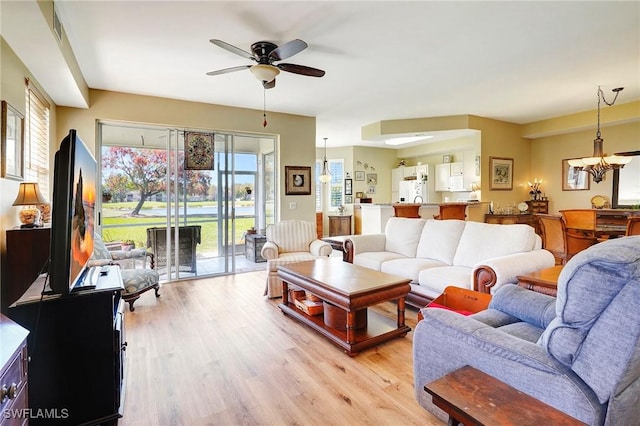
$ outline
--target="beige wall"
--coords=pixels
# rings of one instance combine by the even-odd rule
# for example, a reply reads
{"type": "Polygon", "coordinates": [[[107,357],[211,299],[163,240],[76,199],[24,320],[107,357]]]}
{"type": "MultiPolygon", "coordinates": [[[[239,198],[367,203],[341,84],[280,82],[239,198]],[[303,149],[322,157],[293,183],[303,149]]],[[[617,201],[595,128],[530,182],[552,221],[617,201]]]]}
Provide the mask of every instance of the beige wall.
{"type": "MultiPolygon", "coordinates": [[[[603,181],[597,184],[592,181],[590,183],[590,190],[574,191],[562,191],[562,172],[561,159],[591,156],[593,151],[593,140],[595,136],[595,129],[553,136],[543,137],[532,141],[531,156],[531,177],[543,179],[542,189],[550,199],[550,213],[557,213],[562,209],[591,207],[590,199],[595,195],[603,195],[611,199],[612,193],[612,173],[608,172],[603,181]]],[[[611,153],[640,150],[640,121],[605,127],[601,129],[605,152],[611,153]]]]}
{"type": "MultiPolygon", "coordinates": [[[[280,176],[284,176],[284,165],[305,166],[314,166],[316,157],[315,146],[315,118],[286,114],[268,113],[269,124],[265,129],[262,125],[262,111],[177,100],[97,90],[90,90],[90,109],[58,107],[58,134],[55,140],[59,142],[71,128],[75,128],[83,140],[89,145],[90,149],[95,150],[96,130],[96,122],[101,121],[145,123],[183,129],[198,129],[216,131],[223,130],[262,134],[271,134],[279,136],[278,149],[280,170],[280,176]]],[[[315,199],[313,194],[308,196],[285,196],[284,179],[280,179],[279,211],[281,219],[298,219],[315,221],[315,199]],[[290,202],[295,202],[297,207],[294,211],[289,208],[290,202]]]]}
{"type": "Polygon", "coordinates": [[[529,199],[528,194],[529,189],[527,182],[531,179],[530,170],[530,141],[521,136],[521,126],[516,124],[474,116],[470,116],[470,127],[481,131],[481,160],[480,164],[481,178],[481,201],[492,201],[503,206],[529,199]],[[512,158],[514,162],[513,177],[513,190],[490,190],[490,157],[512,158]]]}
{"type": "MultiPolygon", "coordinates": [[[[26,111],[25,98],[25,78],[29,78],[34,85],[43,93],[50,105],[50,137],[54,137],[56,130],[56,107],[41,88],[33,76],[2,38],[0,38],[0,99],[5,100],[23,115],[26,111]]],[[[0,283],[4,283],[10,277],[5,277],[3,273],[3,267],[6,257],[6,230],[12,229],[20,224],[18,217],[18,207],[13,207],[12,204],[17,194],[20,182],[15,180],[0,178],[0,283]]],[[[47,199],[51,200],[51,194],[43,194],[47,199]]],[[[51,167],[53,167],[53,161],[51,157],[51,167]]]]}

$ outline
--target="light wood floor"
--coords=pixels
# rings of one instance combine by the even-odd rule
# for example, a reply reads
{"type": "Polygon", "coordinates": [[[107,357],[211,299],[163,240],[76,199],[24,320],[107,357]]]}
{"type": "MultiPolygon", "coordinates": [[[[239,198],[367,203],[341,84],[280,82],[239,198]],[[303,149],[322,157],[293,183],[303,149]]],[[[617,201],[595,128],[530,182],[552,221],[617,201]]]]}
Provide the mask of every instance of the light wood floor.
{"type": "MultiPolygon", "coordinates": [[[[266,272],[260,271],[229,276],[165,284],[158,299],[149,291],[136,302],[136,311],[126,313],[127,367],[123,425],[355,425],[359,424],[376,425],[440,425],[444,424],[419,406],[414,398],[412,364],[412,333],[363,352],[352,358],[318,334],[281,313],[277,306],[279,299],[272,301],[262,297],[266,272]]],[[[417,318],[416,310],[407,310],[407,324],[414,329],[417,318]]],[[[395,305],[389,303],[380,306],[391,315],[395,312],[395,305]]]]}

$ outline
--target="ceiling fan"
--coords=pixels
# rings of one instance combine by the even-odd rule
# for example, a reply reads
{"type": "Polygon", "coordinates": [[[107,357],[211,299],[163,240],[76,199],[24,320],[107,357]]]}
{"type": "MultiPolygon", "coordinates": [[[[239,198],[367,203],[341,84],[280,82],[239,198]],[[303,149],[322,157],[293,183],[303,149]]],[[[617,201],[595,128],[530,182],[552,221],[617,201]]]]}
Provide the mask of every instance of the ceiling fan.
{"type": "Polygon", "coordinates": [[[273,63],[290,57],[300,52],[308,47],[307,43],[299,39],[292,40],[280,46],[267,41],[260,41],[251,45],[251,53],[218,39],[210,39],[211,43],[233,53],[256,62],[254,65],[247,65],[232,67],[206,73],[208,75],[218,75],[248,69],[252,72],[257,79],[262,82],[264,88],[269,89],[275,87],[275,78],[280,72],[280,70],[306,76],[321,77],[325,75],[325,71],[318,69],[306,66],[287,63],[273,63]]]}

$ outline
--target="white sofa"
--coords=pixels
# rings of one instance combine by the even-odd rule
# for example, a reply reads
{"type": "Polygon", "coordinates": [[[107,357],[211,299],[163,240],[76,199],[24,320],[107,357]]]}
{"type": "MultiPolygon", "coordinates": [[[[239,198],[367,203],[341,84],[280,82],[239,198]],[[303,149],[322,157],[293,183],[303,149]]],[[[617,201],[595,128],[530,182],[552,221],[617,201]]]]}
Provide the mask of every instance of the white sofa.
{"type": "Polygon", "coordinates": [[[442,293],[446,287],[452,285],[487,293],[495,290],[505,284],[518,282],[516,276],[554,266],[555,260],[550,252],[541,248],[542,242],[532,226],[521,224],[505,225],[456,220],[413,219],[392,217],[387,222],[384,234],[357,235],[348,236],[345,241],[346,259],[354,264],[411,279],[411,291],[406,302],[420,308],[442,293]]]}

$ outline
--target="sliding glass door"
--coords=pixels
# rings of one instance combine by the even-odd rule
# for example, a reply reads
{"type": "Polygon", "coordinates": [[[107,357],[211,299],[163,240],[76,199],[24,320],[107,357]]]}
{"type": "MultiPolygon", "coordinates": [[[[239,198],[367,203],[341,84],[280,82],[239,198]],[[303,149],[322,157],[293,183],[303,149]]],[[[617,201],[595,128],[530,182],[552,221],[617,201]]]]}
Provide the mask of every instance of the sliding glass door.
{"type": "Polygon", "coordinates": [[[136,248],[145,248],[153,252],[157,269],[165,281],[249,270],[261,266],[247,260],[244,251],[244,235],[250,229],[263,229],[275,219],[275,138],[187,129],[171,129],[137,125],[133,126],[116,123],[99,123],[101,177],[103,192],[101,215],[102,234],[104,241],[114,243],[133,239],[136,248]],[[185,166],[185,131],[198,133],[213,138],[212,168],[193,170],[185,166]]]}

